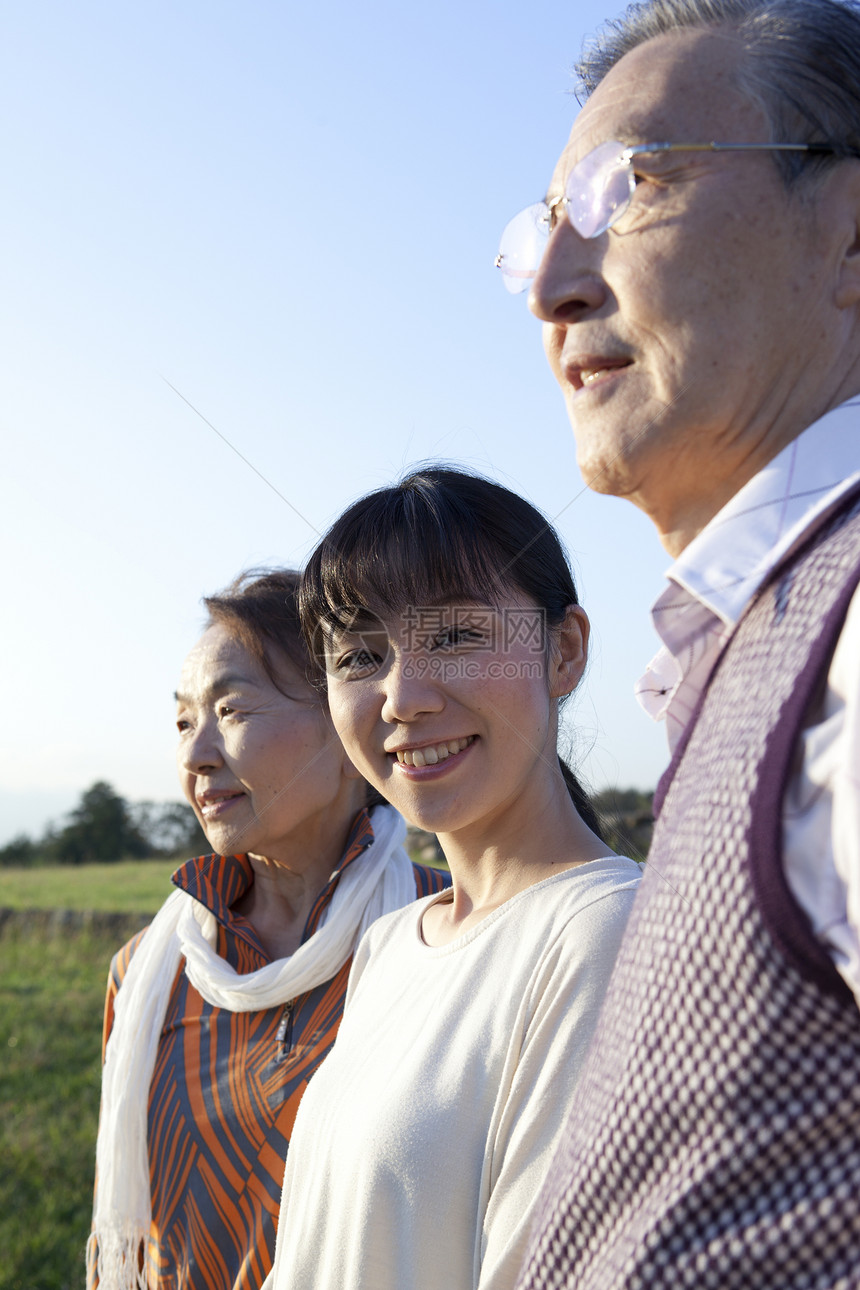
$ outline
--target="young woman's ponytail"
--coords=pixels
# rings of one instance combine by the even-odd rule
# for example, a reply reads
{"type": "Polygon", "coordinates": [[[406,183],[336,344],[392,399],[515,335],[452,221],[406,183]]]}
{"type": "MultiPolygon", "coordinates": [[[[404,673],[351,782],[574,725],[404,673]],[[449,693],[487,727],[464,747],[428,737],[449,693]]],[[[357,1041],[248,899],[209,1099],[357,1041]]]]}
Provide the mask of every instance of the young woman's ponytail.
{"type": "Polygon", "coordinates": [[[559,763],[563,779],[578,813],[587,826],[603,841],[605,841],[597,814],[588,796],[579,782],[573,771],[563,758],[559,755],[559,763]]]}

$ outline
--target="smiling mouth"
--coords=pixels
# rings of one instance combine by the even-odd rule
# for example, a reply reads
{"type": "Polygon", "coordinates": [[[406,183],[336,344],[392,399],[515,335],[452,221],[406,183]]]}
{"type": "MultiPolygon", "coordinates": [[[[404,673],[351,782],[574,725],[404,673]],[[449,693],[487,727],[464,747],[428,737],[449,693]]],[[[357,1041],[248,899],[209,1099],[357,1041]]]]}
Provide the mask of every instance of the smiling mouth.
{"type": "Polygon", "coordinates": [[[198,799],[199,808],[204,816],[214,813],[218,809],[246,795],[241,791],[234,792],[226,792],[198,799]]]}
{"type": "Polygon", "coordinates": [[[593,366],[576,367],[572,366],[567,369],[568,380],[575,390],[585,389],[607,377],[615,374],[631,365],[632,360],[608,360],[604,363],[599,363],[593,366]]]}
{"type": "Polygon", "coordinates": [[[409,766],[422,767],[437,764],[460,752],[474,742],[476,736],[472,735],[467,737],[450,740],[416,749],[398,750],[395,755],[399,763],[409,766]]]}

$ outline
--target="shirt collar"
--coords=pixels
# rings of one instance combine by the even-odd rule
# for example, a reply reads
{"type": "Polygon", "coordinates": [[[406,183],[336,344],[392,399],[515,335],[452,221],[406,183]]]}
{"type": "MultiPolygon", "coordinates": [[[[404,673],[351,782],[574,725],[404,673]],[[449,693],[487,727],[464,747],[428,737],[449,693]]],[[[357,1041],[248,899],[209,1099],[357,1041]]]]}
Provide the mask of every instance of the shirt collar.
{"type": "Polygon", "coordinates": [[[663,644],[634,688],[639,703],[653,719],[665,721],[670,747],[674,747],[689,720],[718,656],[749,601],[781,559],[802,539],[812,524],[830,510],[860,476],[860,399],[842,404],[808,428],[739,491],[688,546],[668,572],[666,585],[652,608],[652,620],[663,644]]]}
{"type": "Polygon", "coordinates": [[[666,575],[670,582],[683,588],[731,627],[736,623],[747,604],[775,566],[803,535],[812,523],[834,505],[860,475],[860,398],[841,404],[809,427],[740,489],[679,556],[666,575]]]}

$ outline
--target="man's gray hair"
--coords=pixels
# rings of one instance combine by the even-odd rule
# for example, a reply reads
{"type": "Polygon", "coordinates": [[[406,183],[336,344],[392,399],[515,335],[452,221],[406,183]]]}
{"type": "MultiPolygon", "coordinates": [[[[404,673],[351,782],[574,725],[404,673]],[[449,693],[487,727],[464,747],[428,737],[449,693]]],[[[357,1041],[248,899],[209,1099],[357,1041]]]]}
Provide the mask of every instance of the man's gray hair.
{"type": "MultiPolygon", "coordinates": [[[[852,0],[649,0],[630,5],[620,19],[610,20],[586,46],[575,68],[581,101],[589,96],[612,67],[629,51],[655,36],[691,29],[721,29],[736,36],[747,54],[741,69],[741,89],[759,102],[768,117],[774,142],[835,142],[849,151],[860,148],[860,5],[852,0]]],[[[828,157],[804,159],[801,153],[774,156],[788,184],[802,172],[814,172],[828,157]]]]}

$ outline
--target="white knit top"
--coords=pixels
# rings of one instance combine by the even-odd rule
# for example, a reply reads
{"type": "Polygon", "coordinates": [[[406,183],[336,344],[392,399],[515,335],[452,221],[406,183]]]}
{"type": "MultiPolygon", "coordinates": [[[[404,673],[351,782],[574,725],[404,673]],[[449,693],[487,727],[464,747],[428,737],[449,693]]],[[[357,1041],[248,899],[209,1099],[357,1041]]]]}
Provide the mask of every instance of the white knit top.
{"type": "Polygon", "coordinates": [[[609,857],[562,872],[516,895],[456,941],[432,948],[420,938],[421,918],[433,896],[379,920],[365,936],[354,958],[344,1020],[333,1050],[314,1077],[300,1107],[289,1151],[272,1282],[278,1290],[507,1290],[515,1280],[535,1203],[560,1127],[564,1124],[638,881],[639,867],[626,858],[609,857]]]}

